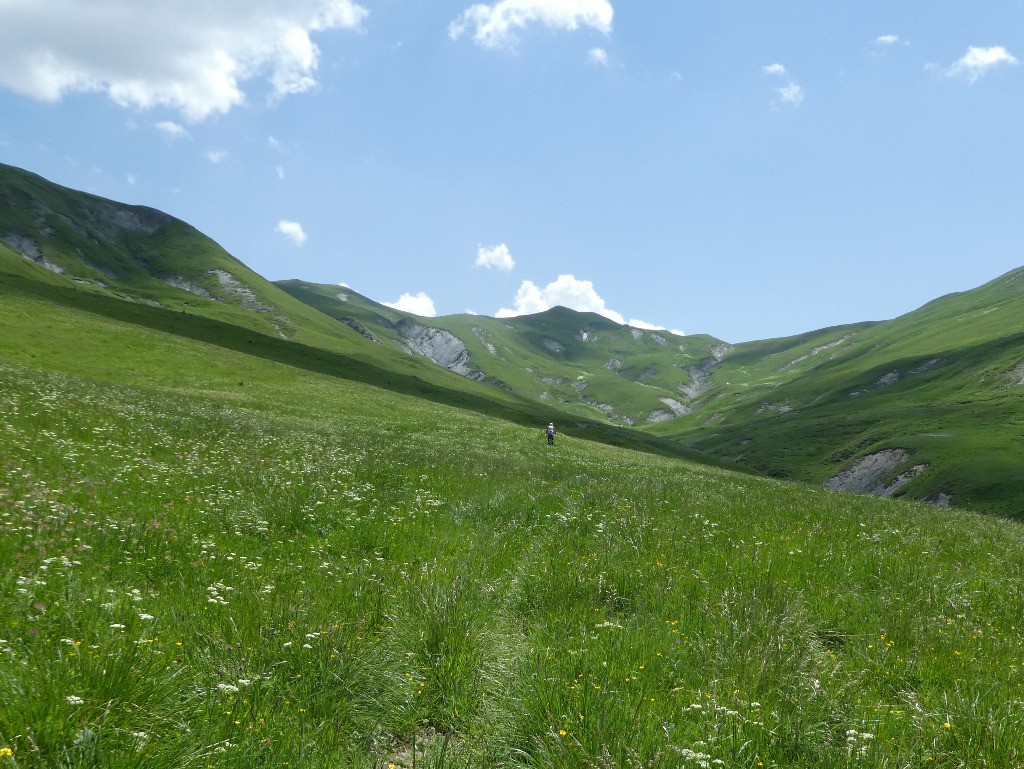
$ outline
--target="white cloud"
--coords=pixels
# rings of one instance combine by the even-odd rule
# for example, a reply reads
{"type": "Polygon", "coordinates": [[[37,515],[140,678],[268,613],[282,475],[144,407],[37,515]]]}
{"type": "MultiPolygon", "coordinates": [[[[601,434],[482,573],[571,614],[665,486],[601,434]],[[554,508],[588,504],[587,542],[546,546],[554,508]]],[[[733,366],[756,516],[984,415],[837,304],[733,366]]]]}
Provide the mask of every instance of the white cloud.
{"type": "Polygon", "coordinates": [[[59,9],[38,0],[3,0],[4,45],[0,47],[0,87],[40,100],[57,101],[70,92],[104,93],[121,106],[143,109],[161,106],[177,110],[189,121],[200,121],[215,113],[224,113],[245,101],[244,82],[258,76],[267,77],[275,98],[312,89],[320,53],[310,34],[341,28],[359,29],[368,12],[352,0],[177,0],[163,4],[133,0],[61,0],[59,9]]]}
{"type": "Polygon", "coordinates": [[[776,89],[778,97],[775,101],[775,105],[781,105],[797,107],[804,101],[804,92],[801,86],[791,79],[785,66],[779,63],[775,63],[768,65],[764,65],[761,69],[763,74],[786,81],[785,84],[776,89]]]}
{"type": "Polygon", "coordinates": [[[605,67],[609,67],[609,60],[607,51],[605,49],[598,47],[594,47],[588,53],[588,62],[595,65],[605,67]]]}
{"type": "Polygon", "coordinates": [[[993,68],[1002,65],[1015,65],[1019,62],[1011,53],[1001,46],[997,46],[985,48],[970,46],[964,56],[945,71],[948,77],[961,77],[972,83],[993,68]]]}
{"type": "Polygon", "coordinates": [[[282,220],[277,223],[276,231],[290,240],[297,246],[302,246],[307,240],[307,236],[301,224],[290,220],[282,220]]]}
{"type": "Polygon", "coordinates": [[[573,31],[582,26],[590,27],[607,35],[611,33],[614,10],[609,0],[499,0],[490,5],[479,3],[473,5],[461,14],[449,27],[449,36],[454,40],[471,31],[473,39],[480,46],[491,49],[514,46],[517,38],[517,32],[532,23],[540,23],[550,28],[573,31]]]}
{"type": "Polygon", "coordinates": [[[885,48],[893,46],[901,42],[901,40],[898,35],[891,34],[877,37],[874,42],[875,47],[885,48]]]}
{"type": "Polygon", "coordinates": [[[400,311],[406,312],[425,317],[435,317],[437,313],[433,301],[426,293],[421,291],[414,295],[407,293],[402,294],[400,298],[392,303],[384,303],[384,305],[400,311]]]}
{"type": "Polygon", "coordinates": [[[504,271],[510,271],[514,268],[515,263],[506,244],[503,243],[496,246],[490,247],[478,246],[478,254],[474,265],[490,269],[496,269],[504,271]]]}
{"type": "Polygon", "coordinates": [[[171,140],[185,137],[189,135],[187,130],[179,124],[171,121],[162,121],[155,124],[158,131],[171,140]]]}
{"type": "Polygon", "coordinates": [[[778,89],[780,101],[784,104],[795,106],[799,106],[804,100],[804,93],[802,87],[795,83],[790,83],[778,89]]]}
{"type": "Polygon", "coordinates": [[[279,165],[275,167],[275,172],[278,180],[284,180],[286,175],[285,170],[283,166],[279,165]]]}
{"type": "Polygon", "coordinates": [[[502,308],[496,313],[496,317],[502,318],[542,312],[556,306],[562,306],[582,312],[594,312],[621,324],[625,323],[624,317],[619,313],[607,308],[605,300],[598,295],[591,281],[577,279],[572,275],[560,275],[555,281],[542,288],[530,281],[524,281],[517,292],[514,309],[502,308]]]}
{"type": "Polygon", "coordinates": [[[631,327],[639,329],[655,331],[665,330],[664,326],[649,323],[645,321],[636,319],[631,319],[625,324],[631,327]]]}
{"type": "Polygon", "coordinates": [[[214,164],[219,164],[228,158],[230,153],[220,150],[206,152],[206,156],[209,161],[214,164]]]}

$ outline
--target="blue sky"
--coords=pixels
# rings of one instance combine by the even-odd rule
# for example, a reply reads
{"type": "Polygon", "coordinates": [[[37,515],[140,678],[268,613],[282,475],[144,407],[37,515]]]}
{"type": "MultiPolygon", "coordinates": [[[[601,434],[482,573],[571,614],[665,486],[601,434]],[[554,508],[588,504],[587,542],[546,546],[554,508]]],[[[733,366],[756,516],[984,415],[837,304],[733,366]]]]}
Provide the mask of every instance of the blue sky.
{"type": "Polygon", "coordinates": [[[1024,0],[893,2],[889,0],[692,0],[359,0],[177,0],[173,3],[110,0],[0,0],[0,159],[68,186],[121,201],[152,206],[189,221],[269,280],[292,278],[347,285],[369,297],[429,316],[469,311],[493,316],[536,311],[558,304],[604,313],[618,321],[715,336],[733,342],[784,336],[838,324],[895,317],[947,292],[970,289],[1024,262],[1024,0]]]}

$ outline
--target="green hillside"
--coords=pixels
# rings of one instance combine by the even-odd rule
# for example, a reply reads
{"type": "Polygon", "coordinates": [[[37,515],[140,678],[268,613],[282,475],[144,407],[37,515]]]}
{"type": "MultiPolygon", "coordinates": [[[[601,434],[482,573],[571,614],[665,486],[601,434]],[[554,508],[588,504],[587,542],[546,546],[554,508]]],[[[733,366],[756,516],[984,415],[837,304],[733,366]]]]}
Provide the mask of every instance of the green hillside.
{"type": "MultiPolygon", "coordinates": [[[[1016,517],[1024,515],[1024,477],[1018,472],[1024,411],[1024,268],[976,289],[944,297],[895,320],[818,330],[794,337],[731,345],[709,336],[681,336],[620,326],[598,315],[557,308],[536,315],[499,319],[468,315],[425,319],[381,305],[346,287],[293,280],[271,284],[186,223],[151,209],[121,204],[60,187],[19,169],[0,165],[0,291],[39,299],[302,367],[538,427],[553,419],[561,428],[604,442],[727,465],[740,464],[755,473],[874,495],[895,496],[1016,517]]],[[[31,354],[63,355],[59,339],[29,322],[31,354]]]]}
{"type": "MultiPolygon", "coordinates": [[[[22,294],[99,314],[112,320],[133,323],[314,370],[368,383],[442,403],[451,403],[539,427],[551,420],[590,438],[620,445],[627,444],[677,456],[695,454],[677,444],[628,431],[584,411],[574,415],[550,404],[446,371],[424,356],[395,344],[380,344],[357,323],[341,322],[262,278],[226,252],[218,244],[185,223],[151,209],[117,203],[55,185],[20,169],[0,165],[0,293],[12,299],[22,294]]],[[[18,346],[19,355],[48,353],[54,359],[64,354],[65,338],[30,322],[24,332],[33,344],[18,346]]],[[[361,303],[395,324],[410,317],[360,298],[361,303]]],[[[98,364],[112,353],[106,340],[93,350],[98,364]]],[[[13,330],[7,342],[18,345],[13,330]]],[[[340,287],[323,287],[337,294],[340,287]]]]}
{"type": "MultiPolygon", "coordinates": [[[[668,333],[629,328],[592,313],[581,313],[561,307],[534,315],[499,320],[470,314],[427,319],[419,318],[379,305],[348,289],[293,280],[276,283],[285,291],[345,324],[364,331],[382,344],[414,349],[422,329],[447,331],[464,355],[464,361],[442,349],[435,357],[444,366],[534,401],[550,404],[568,413],[630,426],[671,418],[686,411],[686,397],[679,388],[691,384],[690,370],[713,358],[714,351],[726,348],[721,341],[705,335],[681,337],[668,333]]],[[[432,355],[431,349],[419,353],[432,355]]]]}
{"type": "Polygon", "coordinates": [[[80,306],[46,286],[33,292],[11,275],[0,300],[0,558],[8,567],[0,573],[0,767],[54,767],[340,767],[574,767],[1011,767],[1024,762],[1024,588],[1024,531],[1011,521],[782,483],[560,435],[550,449],[538,430],[341,376],[303,359],[203,335],[224,328],[205,317],[180,330],[145,321],[167,311],[93,295],[80,306]],[[97,311],[98,299],[138,310],[138,318],[97,311]]]}
{"type": "Polygon", "coordinates": [[[952,503],[1012,516],[1024,516],[1024,479],[1019,472],[1024,411],[1024,271],[1019,269],[972,291],[947,296],[892,321],[825,330],[794,339],[738,345],[714,372],[714,385],[695,405],[694,413],[672,423],[651,428],[655,433],[675,436],[689,446],[740,461],[761,472],[820,484],[863,459],[887,450],[903,450],[906,456],[877,482],[885,486],[915,467],[923,469],[896,492],[917,499],[952,499],[952,503]]]}

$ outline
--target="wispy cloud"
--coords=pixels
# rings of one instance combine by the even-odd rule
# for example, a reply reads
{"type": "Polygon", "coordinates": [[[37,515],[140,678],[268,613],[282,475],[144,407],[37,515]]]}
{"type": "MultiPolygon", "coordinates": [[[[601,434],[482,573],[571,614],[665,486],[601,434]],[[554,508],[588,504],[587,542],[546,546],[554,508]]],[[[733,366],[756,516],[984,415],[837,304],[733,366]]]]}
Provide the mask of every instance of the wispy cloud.
{"type": "Polygon", "coordinates": [[[965,79],[972,83],[996,67],[1017,65],[1018,61],[1007,49],[1001,46],[985,47],[987,48],[970,46],[964,55],[944,71],[948,77],[965,79]]]}
{"type": "Polygon", "coordinates": [[[791,78],[785,66],[779,63],[774,63],[762,66],[761,71],[765,75],[785,82],[775,89],[777,97],[774,101],[775,105],[799,107],[804,100],[805,96],[803,88],[791,78]]]}
{"type": "Polygon", "coordinates": [[[553,29],[573,31],[582,26],[592,28],[607,35],[611,33],[614,11],[609,0],[499,0],[493,4],[477,3],[465,10],[449,27],[449,36],[455,41],[469,32],[475,42],[482,47],[492,49],[513,47],[517,41],[519,32],[532,24],[538,23],[553,29]]]}
{"type": "Polygon", "coordinates": [[[384,305],[400,311],[407,312],[424,317],[435,317],[437,314],[433,300],[426,293],[421,291],[414,295],[407,293],[402,294],[399,299],[394,302],[390,303],[385,302],[384,305]]]}
{"type": "Polygon", "coordinates": [[[288,220],[280,220],[275,228],[277,232],[293,242],[297,246],[302,246],[307,240],[307,236],[301,224],[297,222],[288,220]]]}
{"type": "Polygon", "coordinates": [[[229,157],[230,153],[222,150],[214,150],[206,153],[206,156],[209,161],[214,164],[220,164],[229,157]]]}
{"type": "Polygon", "coordinates": [[[167,138],[172,140],[189,136],[188,131],[181,125],[172,121],[162,121],[155,124],[156,129],[167,138]]]}
{"type": "Polygon", "coordinates": [[[589,63],[598,66],[605,67],[609,67],[609,57],[607,52],[604,48],[596,47],[589,50],[587,59],[589,63]]]}
{"type": "Polygon", "coordinates": [[[244,86],[247,80],[265,75],[276,98],[314,88],[320,52],[311,37],[317,33],[336,28],[359,29],[368,12],[352,0],[262,0],[258,3],[176,0],[172,3],[152,3],[135,0],[62,0],[58,14],[50,4],[32,0],[4,0],[4,45],[0,47],[0,87],[43,101],[58,101],[68,93],[105,93],[119,105],[140,109],[167,107],[179,111],[190,122],[200,121],[215,113],[225,113],[246,100],[244,86]]]}
{"type": "Polygon", "coordinates": [[[878,36],[873,42],[874,46],[878,48],[888,48],[896,45],[902,42],[899,36],[894,34],[878,36]]]}
{"type": "Polygon", "coordinates": [[[476,266],[488,269],[497,269],[503,271],[510,271],[515,267],[515,262],[506,244],[503,243],[496,246],[488,247],[481,245],[478,247],[477,258],[475,262],[476,266]]]}

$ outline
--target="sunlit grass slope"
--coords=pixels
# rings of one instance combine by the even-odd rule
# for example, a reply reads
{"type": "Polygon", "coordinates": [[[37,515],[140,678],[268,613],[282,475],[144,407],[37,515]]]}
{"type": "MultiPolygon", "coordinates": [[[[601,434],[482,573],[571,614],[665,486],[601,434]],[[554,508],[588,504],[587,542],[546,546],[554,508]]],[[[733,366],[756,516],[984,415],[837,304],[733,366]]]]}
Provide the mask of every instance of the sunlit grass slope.
{"type": "MultiPolygon", "coordinates": [[[[712,349],[723,344],[709,335],[678,336],[665,331],[655,332],[623,326],[597,314],[556,307],[537,314],[502,319],[466,314],[416,320],[420,323],[450,332],[466,346],[473,367],[483,372],[491,383],[525,398],[583,417],[632,425],[645,423],[654,413],[671,414],[667,401],[683,406],[679,386],[691,384],[689,368],[712,356],[712,349]]],[[[392,326],[411,316],[376,303],[349,289],[297,280],[278,281],[275,285],[325,314],[348,323],[356,322],[377,336],[385,344],[401,344],[402,335],[392,326]]]]}
{"type": "MultiPolygon", "coordinates": [[[[816,490],[605,446],[562,433],[550,449],[539,431],[221,346],[54,305],[53,328],[76,340],[59,356],[39,338],[0,338],[0,603],[0,767],[665,767],[1011,767],[1024,762],[1024,532],[1013,522],[816,490]],[[88,340],[111,351],[99,362],[88,340]]],[[[7,293],[0,304],[9,325],[31,312],[32,299],[7,293]]]]}
{"type": "Polygon", "coordinates": [[[1019,471],[1024,413],[1024,269],[1018,269],[974,290],[944,297],[892,321],[828,329],[785,340],[772,340],[739,345],[714,373],[715,383],[688,417],[651,428],[652,433],[677,436],[690,446],[745,463],[758,471],[819,484],[861,457],[890,447],[909,450],[908,466],[922,463],[929,468],[901,492],[914,500],[949,493],[954,504],[1009,516],[1024,516],[1024,477],[1019,471]]]}

